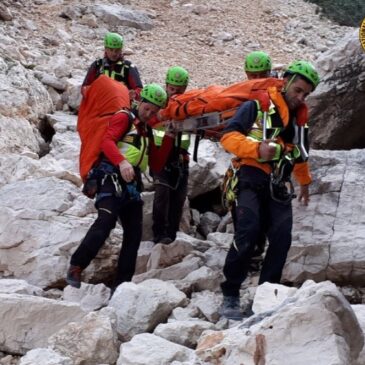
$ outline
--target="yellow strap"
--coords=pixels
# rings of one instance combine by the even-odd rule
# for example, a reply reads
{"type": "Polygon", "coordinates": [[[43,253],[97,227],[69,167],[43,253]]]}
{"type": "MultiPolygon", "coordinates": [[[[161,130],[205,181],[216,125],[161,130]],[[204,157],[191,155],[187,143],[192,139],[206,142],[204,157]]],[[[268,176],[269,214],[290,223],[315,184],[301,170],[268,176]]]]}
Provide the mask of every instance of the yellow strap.
{"type": "Polygon", "coordinates": [[[134,136],[130,135],[126,135],[122,140],[123,143],[126,143],[133,144],[134,140],[134,136]]]}
{"type": "Polygon", "coordinates": [[[288,124],[289,120],[289,110],[284,98],[280,91],[278,90],[274,87],[269,87],[268,90],[271,99],[275,105],[278,112],[280,116],[284,126],[285,128],[288,124]]]}

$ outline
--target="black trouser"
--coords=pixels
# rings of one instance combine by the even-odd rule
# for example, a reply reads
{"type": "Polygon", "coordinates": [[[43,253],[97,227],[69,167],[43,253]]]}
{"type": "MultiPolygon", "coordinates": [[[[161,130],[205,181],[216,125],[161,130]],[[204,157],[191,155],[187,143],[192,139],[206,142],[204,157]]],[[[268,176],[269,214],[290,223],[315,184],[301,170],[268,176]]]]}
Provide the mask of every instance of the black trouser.
{"type": "Polygon", "coordinates": [[[283,204],[275,201],[270,197],[269,180],[269,176],[257,168],[247,166],[240,168],[239,175],[239,187],[235,217],[235,230],[234,241],[228,252],[223,270],[226,280],[220,285],[225,296],[238,296],[240,287],[242,283],[246,278],[248,273],[250,260],[254,252],[255,245],[263,229],[263,221],[265,224],[265,229],[269,244],[264,260],[259,280],[259,284],[264,282],[279,283],[281,278],[282,272],[291,243],[292,217],[292,210],[291,203],[287,204],[283,204]]]}
{"type": "Polygon", "coordinates": [[[90,228],[80,245],[71,258],[71,265],[75,265],[85,269],[96,256],[101,247],[104,245],[105,241],[109,236],[112,229],[114,228],[119,217],[123,230],[123,240],[118,262],[117,272],[115,280],[115,287],[123,282],[131,280],[135,270],[137,255],[142,235],[142,218],[143,204],[142,200],[132,200],[124,195],[123,197],[110,196],[102,198],[97,204],[98,214],[97,218],[90,228]]]}
{"type": "MultiPolygon", "coordinates": [[[[260,226],[261,227],[255,247],[253,254],[254,257],[258,257],[262,255],[264,253],[265,249],[266,241],[265,226],[265,222],[261,221],[260,226]]],[[[231,211],[232,218],[234,229],[236,230],[235,224],[236,222],[236,205],[234,204],[231,211]]]]}
{"type": "Polygon", "coordinates": [[[168,237],[175,241],[176,237],[176,234],[179,229],[180,222],[182,215],[184,203],[187,195],[188,185],[188,177],[189,173],[187,160],[180,165],[175,167],[170,165],[166,167],[159,173],[153,173],[155,193],[153,204],[153,223],[152,228],[155,239],[160,238],[168,237]]]}

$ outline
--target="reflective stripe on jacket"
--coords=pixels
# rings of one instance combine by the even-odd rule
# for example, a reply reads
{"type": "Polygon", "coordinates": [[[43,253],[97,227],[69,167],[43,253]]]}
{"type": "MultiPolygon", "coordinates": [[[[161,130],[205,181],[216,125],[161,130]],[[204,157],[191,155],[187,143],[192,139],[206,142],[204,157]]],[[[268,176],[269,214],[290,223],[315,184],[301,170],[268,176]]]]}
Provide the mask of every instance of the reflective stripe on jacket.
{"type": "Polygon", "coordinates": [[[100,74],[103,74],[117,81],[127,84],[126,74],[126,70],[130,67],[126,65],[124,61],[119,61],[114,64],[114,68],[110,73],[110,67],[108,63],[107,63],[104,58],[101,63],[101,65],[99,71],[100,74]]]}
{"type": "Polygon", "coordinates": [[[117,143],[119,149],[121,154],[125,157],[130,164],[135,167],[139,167],[142,172],[146,171],[148,165],[147,142],[147,138],[137,133],[135,126],[132,126],[129,132],[124,136],[122,140],[117,143]]]}
{"type": "MultiPolygon", "coordinates": [[[[250,130],[245,133],[236,128],[228,128],[227,132],[221,137],[221,144],[228,152],[232,153],[240,159],[240,164],[252,166],[259,168],[268,174],[272,173],[272,164],[264,161],[260,160],[259,151],[260,144],[263,135],[262,130],[262,113],[257,102],[256,102],[257,114],[250,130]]],[[[289,122],[289,111],[284,98],[280,93],[276,92],[271,93],[269,89],[270,97],[272,101],[267,120],[268,133],[267,138],[276,138],[276,143],[280,144],[283,152],[295,151],[294,144],[283,140],[282,134],[288,126],[289,122]],[[274,114],[278,114],[275,117],[275,127],[273,121],[274,114]]],[[[294,169],[294,174],[296,179],[301,185],[305,185],[311,183],[311,177],[309,171],[308,162],[299,162],[294,169]]],[[[237,118],[235,122],[237,123],[237,118]]]]}
{"type": "MultiPolygon", "coordinates": [[[[163,139],[165,135],[165,129],[162,127],[158,128],[154,128],[152,129],[154,140],[155,145],[157,146],[161,146],[162,144],[163,139]]],[[[190,134],[186,133],[182,133],[180,147],[181,148],[185,150],[188,150],[190,145],[190,134]]],[[[177,146],[178,142],[177,138],[175,138],[175,146],[177,146]]]]}

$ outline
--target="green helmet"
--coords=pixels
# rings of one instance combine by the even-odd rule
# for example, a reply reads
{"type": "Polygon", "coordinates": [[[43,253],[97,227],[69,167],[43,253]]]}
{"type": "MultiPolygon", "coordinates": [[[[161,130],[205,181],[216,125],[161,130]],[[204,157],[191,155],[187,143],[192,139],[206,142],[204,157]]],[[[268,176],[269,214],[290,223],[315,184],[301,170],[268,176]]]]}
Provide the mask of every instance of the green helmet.
{"type": "Polygon", "coordinates": [[[169,84],[177,86],[187,86],[189,81],[189,74],[187,70],[182,67],[178,66],[173,66],[168,69],[166,76],[166,83],[169,84]]]}
{"type": "Polygon", "coordinates": [[[295,61],[290,64],[284,74],[284,78],[287,74],[298,74],[302,76],[306,79],[313,85],[314,89],[316,88],[320,81],[320,79],[318,73],[310,62],[299,60],[300,61],[295,61]]]}
{"type": "Polygon", "coordinates": [[[159,85],[154,83],[152,83],[143,87],[143,88],[140,95],[142,99],[142,101],[145,100],[157,106],[162,107],[166,104],[167,98],[167,94],[165,90],[159,85]]]}
{"type": "Polygon", "coordinates": [[[272,64],[270,56],[266,53],[262,51],[255,51],[250,53],[246,56],[244,70],[247,72],[254,72],[271,71],[272,65],[272,64]]]}
{"type": "Polygon", "coordinates": [[[114,49],[123,48],[123,42],[124,44],[123,37],[117,33],[107,32],[104,38],[104,44],[105,48],[109,48],[114,49]]]}

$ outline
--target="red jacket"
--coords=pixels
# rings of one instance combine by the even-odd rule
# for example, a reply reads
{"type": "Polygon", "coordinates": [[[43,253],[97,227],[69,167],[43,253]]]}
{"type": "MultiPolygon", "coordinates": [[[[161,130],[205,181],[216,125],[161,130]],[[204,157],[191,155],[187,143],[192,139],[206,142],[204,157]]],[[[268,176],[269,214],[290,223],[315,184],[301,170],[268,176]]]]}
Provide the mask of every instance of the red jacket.
{"type": "MultiPolygon", "coordinates": [[[[118,166],[125,158],[118,149],[117,144],[129,130],[130,126],[129,118],[126,113],[117,113],[110,118],[109,125],[103,138],[101,144],[101,151],[113,165],[118,166]]],[[[165,134],[162,145],[158,147],[154,144],[153,139],[149,135],[146,125],[137,119],[136,118],[133,122],[139,134],[147,138],[148,138],[148,145],[149,167],[154,172],[159,172],[165,166],[175,139],[165,134]]]]}

